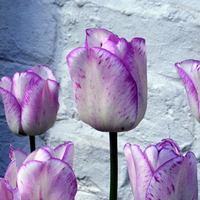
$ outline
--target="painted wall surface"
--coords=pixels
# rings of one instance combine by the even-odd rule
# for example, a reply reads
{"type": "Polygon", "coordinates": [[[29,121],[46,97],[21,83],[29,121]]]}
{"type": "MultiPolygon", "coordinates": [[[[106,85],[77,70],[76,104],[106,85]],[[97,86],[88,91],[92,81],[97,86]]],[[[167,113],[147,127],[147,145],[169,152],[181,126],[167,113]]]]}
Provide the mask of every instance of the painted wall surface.
{"type": "MultiPolygon", "coordinates": [[[[0,0],[0,77],[5,75],[12,76],[15,71],[21,72],[35,65],[49,65],[55,73],[61,86],[60,91],[60,109],[55,126],[44,135],[37,138],[37,148],[46,144],[54,147],[66,141],[72,141],[75,145],[74,169],[80,187],[76,197],[77,200],[104,200],[108,199],[109,185],[109,138],[107,133],[99,132],[93,129],[79,120],[74,103],[72,87],[66,62],[66,56],[73,49],[84,45],[85,28],[100,27],[105,28],[130,41],[134,37],[141,37],[146,38],[148,63],[148,105],[145,117],[142,121],[133,131],[118,133],[119,165],[119,200],[133,199],[128,177],[123,147],[126,142],[137,144],[144,148],[148,145],[157,143],[163,138],[171,138],[177,141],[183,151],[193,151],[200,163],[200,124],[194,118],[190,111],[184,89],[174,67],[174,63],[187,59],[195,59],[200,60],[200,7],[199,0],[188,1],[184,0],[145,0],[141,1],[135,0],[110,0],[104,1],[98,0],[0,0]]],[[[0,176],[2,177],[9,162],[8,154],[9,146],[12,142],[14,147],[29,152],[28,137],[20,138],[11,133],[7,126],[2,101],[0,107],[0,176]]],[[[200,172],[198,176],[200,183],[200,172]]]]}

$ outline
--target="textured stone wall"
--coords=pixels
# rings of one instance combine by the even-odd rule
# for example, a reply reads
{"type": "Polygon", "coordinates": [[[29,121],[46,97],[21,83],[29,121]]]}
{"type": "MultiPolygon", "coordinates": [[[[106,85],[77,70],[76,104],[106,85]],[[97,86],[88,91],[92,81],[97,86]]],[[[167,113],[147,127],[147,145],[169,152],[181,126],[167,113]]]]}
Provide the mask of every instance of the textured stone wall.
{"type": "MultiPolygon", "coordinates": [[[[15,71],[22,71],[36,65],[47,65],[51,67],[57,76],[61,86],[60,93],[60,109],[55,125],[47,134],[37,138],[37,148],[47,144],[53,147],[63,142],[71,140],[75,145],[75,155],[74,168],[80,188],[75,199],[80,200],[99,200],[108,199],[109,187],[109,151],[108,134],[96,131],[78,119],[73,98],[73,94],[66,61],[66,56],[72,49],[84,45],[85,28],[100,27],[105,28],[128,40],[134,37],[141,37],[146,38],[148,62],[148,105],[145,117],[138,127],[131,131],[119,133],[119,200],[133,199],[127,173],[123,147],[126,142],[138,144],[143,148],[148,145],[157,143],[163,138],[171,138],[177,141],[184,151],[192,150],[200,163],[200,124],[196,122],[190,111],[183,86],[174,67],[174,63],[187,59],[195,59],[200,60],[200,5],[198,0],[189,1],[185,0],[145,0],[141,1],[135,0],[109,0],[105,1],[99,0],[11,0],[0,0],[0,77],[5,75],[12,76],[15,71]]],[[[20,148],[29,153],[28,137],[20,138],[11,133],[7,126],[2,101],[0,105],[0,176],[2,177],[9,162],[8,155],[9,146],[11,142],[15,148],[20,148]]]]}

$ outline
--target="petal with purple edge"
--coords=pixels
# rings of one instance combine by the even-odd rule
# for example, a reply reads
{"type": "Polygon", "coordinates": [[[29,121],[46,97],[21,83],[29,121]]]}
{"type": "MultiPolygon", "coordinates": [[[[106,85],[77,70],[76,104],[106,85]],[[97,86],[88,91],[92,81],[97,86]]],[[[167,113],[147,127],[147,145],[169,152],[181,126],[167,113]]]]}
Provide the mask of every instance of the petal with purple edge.
{"type": "Polygon", "coordinates": [[[2,98],[4,103],[4,107],[6,116],[6,118],[8,125],[12,132],[16,134],[20,134],[21,120],[21,108],[17,100],[12,94],[12,93],[7,91],[0,87],[0,94],[2,98]]]}
{"type": "Polygon", "coordinates": [[[32,153],[28,155],[26,159],[25,159],[23,163],[25,163],[32,160],[42,161],[44,162],[52,158],[51,153],[44,147],[42,148],[41,148],[32,152],[32,153]]]}
{"type": "Polygon", "coordinates": [[[12,188],[15,188],[16,186],[16,179],[18,170],[20,167],[22,163],[23,163],[27,156],[27,154],[23,152],[23,151],[19,149],[14,149],[11,144],[10,146],[10,149],[9,156],[12,161],[7,168],[5,174],[4,178],[9,184],[10,186],[11,184],[12,188]]]}
{"type": "Polygon", "coordinates": [[[9,185],[8,185],[4,179],[0,178],[0,193],[1,197],[0,198],[3,200],[13,200],[13,195],[11,190],[12,190],[9,185]]]}
{"type": "Polygon", "coordinates": [[[178,199],[189,200],[197,200],[198,198],[198,189],[197,170],[197,164],[195,155],[191,152],[188,152],[184,157],[180,173],[180,178],[178,186],[178,195],[177,193],[178,199]],[[182,198],[183,197],[185,198],[182,198]]]}
{"type": "Polygon", "coordinates": [[[56,78],[52,71],[48,66],[42,65],[41,66],[37,65],[38,66],[34,66],[30,69],[26,71],[37,73],[35,74],[39,75],[42,79],[46,80],[49,79],[56,81],[56,78]]]}
{"type": "Polygon", "coordinates": [[[169,149],[163,148],[159,153],[157,160],[157,168],[158,168],[165,163],[170,160],[178,156],[173,150],[169,149]]]}
{"type": "Polygon", "coordinates": [[[46,162],[31,161],[22,166],[19,171],[18,176],[18,184],[19,190],[21,194],[22,199],[31,200],[45,199],[52,200],[58,199],[61,200],[73,200],[75,195],[77,191],[77,185],[75,176],[72,170],[68,164],[60,160],[56,159],[51,159],[46,162]]]}
{"type": "Polygon", "coordinates": [[[130,130],[133,126],[137,115],[137,106],[138,108],[137,99],[137,88],[134,80],[129,72],[120,59],[105,49],[97,48],[85,49],[87,48],[77,48],[68,55],[67,60],[71,77],[73,84],[79,117],[85,122],[98,130],[103,131],[117,132],[130,130]],[[98,98],[100,94],[102,98],[98,98]]]}
{"type": "Polygon", "coordinates": [[[167,139],[161,139],[163,140],[155,145],[159,152],[160,151],[163,149],[168,149],[173,151],[178,155],[182,155],[182,152],[180,148],[177,143],[173,140],[169,138],[165,138],[167,139]]]}
{"type": "Polygon", "coordinates": [[[19,169],[20,166],[26,158],[27,156],[28,155],[24,152],[22,150],[13,148],[11,144],[10,146],[9,157],[11,160],[16,160],[17,162],[17,168],[19,169]]]}
{"type": "Polygon", "coordinates": [[[9,77],[5,76],[1,78],[0,81],[0,87],[3,88],[3,89],[9,91],[7,92],[11,92],[12,86],[12,79],[9,77]]]}
{"type": "Polygon", "coordinates": [[[191,110],[196,119],[200,122],[199,109],[199,105],[198,94],[197,90],[193,81],[189,76],[181,67],[182,67],[180,63],[176,63],[175,66],[177,70],[177,72],[182,80],[183,83],[187,94],[187,96],[191,110]]]}
{"type": "Polygon", "coordinates": [[[73,166],[74,150],[74,146],[72,142],[67,142],[58,146],[54,149],[55,154],[55,158],[61,159],[63,161],[69,164],[71,168],[73,166]]]}
{"type": "MultiPolygon", "coordinates": [[[[189,172],[188,164],[188,162],[186,166],[184,163],[184,157],[180,156],[177,157],[167,162],[155,171],[154,175],[148,187],[146,199],[151,200],[157,199],[168,200],[175,200],[179,199],[184,200],[198,200],[193,198],[194,193],[191,195],[190,191],[188,196],[187,194],[186,196],[187,188],[190,183],[187,182],[187,178],[186,177],[188,173],[192,173],[194,172],[189,172]]],[[[196,177],[191,177],[194,178],[196,177]]]]}
{"type": "Polygon", "coordinates": [[[85,46],[86,48],[95,47],[101,47],[106,39],[109,35],[113,35],[113,33],[105,29],[99,28],[90,28],[92,29],[87,29],[86,32],[86,37],[85,46]]]}
{"type": "Polygon", "coordinates": [[[134,196],[135,199],[140,200],[144,200],[146,195],[146,193],[145,193],[147,189],[151,179],[153,175],[153,172],[144,154],[139,147],[140,146],[134,145],[132,145],[128,143],[124,146],[124,151],[127,163],[129,175],[130,180],[132,189],[134,196]]]}
{"type": "Polygon", "coordinates": [[[31,87],[34,83],[40,79],[41,79],[37,74],[28,72],[22,72],[21,74],[17,72],[16,72],[13,77],[12,93],[16,98],[17,99],[20,106],[23,99],[25,93],[27,89],[31,87]]]}
{"type": "Polygon", "coordinates": [[[146,111],[147,101],[147,66],[146,49],[145,40],[141,38],[133,38],[131,42],[129,42],[127,49],[127,51],[123,59],[123,61],[131,74],[136,83],[137,87],[138,99],[138,113],[136,121],[134,127],[142,120],[146,111]]]}
{"type": "Polygon", "coordinates": [[[198,97],[200,100],[200,92],[199,93],[198,91],[200,91],[200,65],[200,61],[196,60],[192,60],[190,59],[191,60],[186,60],[179,63],[174,64],[176,65],[184,70],[185,72],[190,78],[193,82],[193,85],[194,83],[196,89],[198,93],[198,97]]]}
{"type": "Polygon", "coordinates": [[[152,169],[152,171],[155,171],[157,168],[157,164],[158,156],[159,156],[157,148],[153,145],[149,146],[145,149],[144,154],[145,155],[147,160],[148,160],[150,165],[151,165],[152,169]]]}
{"type": "Polygon", "coordinates": [[[10,162],[6,170],[4,178],[7,182],[13,189],[16,188],[17,184],[16,186],[17,180],[17,174],[18,170],[16,162],[16,160],[14,160],[10,162]]]}
{"type": "Polygon", "coordinates": [[[58,95],[58,91],[59,85],[57,82],[50,80],[43,81],[42,79],[37,81],[34,85],[26,91],[22,104],[22,127],[25,133],[29,135],[39,135],[45,133],[48,129],[52,127],[56,119],[57,112],[59,107],[58,98],[57,100],[58,95]]]}

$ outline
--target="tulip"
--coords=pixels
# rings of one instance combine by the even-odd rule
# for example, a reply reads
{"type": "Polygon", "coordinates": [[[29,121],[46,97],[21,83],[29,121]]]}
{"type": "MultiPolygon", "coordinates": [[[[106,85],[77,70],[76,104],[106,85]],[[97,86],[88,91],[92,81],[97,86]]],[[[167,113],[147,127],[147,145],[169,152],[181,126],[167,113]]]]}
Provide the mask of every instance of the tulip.
{"type": "Polygon", "coordinates": [[[37,200],[41,199],[46,200],[53,200],[57,199],[62,200],[73,200],[77,191],[77,185],[76,178],[72,169],[74,152],[74,147],[71,141],[58,146],[54,149],[48,146],[46,146],[27,155],[22,151],[18,149],[10,148],[10,154],[11,162],[8,167],[5,174],[3,188],[0,184],[0,191],[2,187],[8,195],[12,196],[12,192],[17,190],[17,194],[20,200],[37,200]],[[7,187],[9,189],[4,189],[7,187]]]}
{"type": "Polygon", "coordinates": [[[12,132],[18,135],[27,135],[31,136],[38,135],[45,133],[48,129],[52,127],[55,121],[59,106],[58,99],[58,95],[59,85],[53,73],[49,67],[45,66],[35,66],[21,73],[16,72],[12,78],[5,76],[0,80],[0,95],[3,100],[7,122],[12,132]]]}
{"type": "Polygon", "coordinates": [[[179,63],[176,63],[175,65],[178,74],[182,80],[183,83],[187,94],[187,96],[191,110],[198,122],[200,122],[200,70],[199,72],[200,66],[200,61],[194,60],[186,60],[179,63]]]}
{"type": "Polygon", "coordinates": [[[75,100],[80,119],[94,128],[100,131],[111,132],[115,132],[128,131],[137,126],[144,116],[146,110],[147,100],[147,68],[146,57],[145,40],[141,38],[134,38],[129,42],[123,38],[119,38],[118,36],[107,30],[99,28],[86,29],[86,36],[85,47],[78,47],[67,55],[67,61],[71,78],[72,80],[75,100]]]}
{"type": "Polygon", "coordinates": [[[197,200],[198,198],[197,168],[196,157],[192,152],[188,152],[185,156],[183,156],[179,147],[176,142],[170,139],[163,139],[161,143],[147,147],[143,152],[138,145],[132,145],[128,143],[124,146],[124,150],[128,167],[129,176],[133,193],[135,200],[155,200],[159,199],[166,200],[197,200]]]}

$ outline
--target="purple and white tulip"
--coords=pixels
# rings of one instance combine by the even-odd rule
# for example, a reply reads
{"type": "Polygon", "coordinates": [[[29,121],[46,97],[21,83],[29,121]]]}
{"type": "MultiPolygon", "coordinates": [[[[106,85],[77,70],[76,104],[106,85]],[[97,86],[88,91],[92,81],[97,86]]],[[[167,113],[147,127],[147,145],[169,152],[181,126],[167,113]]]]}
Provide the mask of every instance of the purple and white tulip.
{"type": "Polygon", "coordinates": [[[155,145],[148,146],[143,152],[138,145],[132,145],[128,143],[124,146],[124,150],[126,158],[131,185],[133,193],[135,200],[153,200],[157,199],[166,200],[197,200],[198,198],[197,168],[196,157],[192,152],[188,152],[185,156],[183,156],[179,147],[176,142],[170,139],[165,139],[159,143],[155,145]]]}
{"type": "Polygon", "coordinates": [[[141,38],[134,38],[129,42],[123,38],[119,38],[118,36],[107,30],[99,28],[86,29],[86,36],[85,47],[79,47],[68,54],[67,59],[70,74],[73,84],[74,95],[79,116],[84,122],[96,129],[101,131],[116,132],[127,131],[133,129],[143,118],[146,110],[147,102],[147,70],[146,51],[145,40],[141,38]]]}
{"type": "Polygon", "coordinates": [[[35,66],[21,73],[16,72],[12,78],[5,76],[0,80],[0,95],[3,100],[7,122],[12,132],[18,135],[39,135],[45,133],[48,129],[52,127],[56,119],[56,117],[59,107],[58,96],[59,88],[59,84],[56,80],[56,78],[50,68],[46,66],[35,66]]]}
{"type": "Polygon", "coordinates": [[[68,142],[58,146],[54,149],[48,146],[46,146],[27,155],[22,151],[18,149],[10,148],[10,154],[11,162],[8,167],[6,171],[4,179],[0,179],[0,190],[4,191],[5,200],[19,200],[37,200],[41,199],[46,200],[53,200],[57,199],[62,200],[73,200],[76,194],[77,190],[77,185],[76,178],[72,169],[74,153],[74,146],[72,142],[68,142]]]}
{"type": "Polygon", "coordinates": [[[179,63],[176,63],[175,65],[178,74],[182,80],[183,83],[187,94],[187,96],[191,110],[198,122],[200,122],[200,61],[196,60],[186,60],[179,63]]]}

